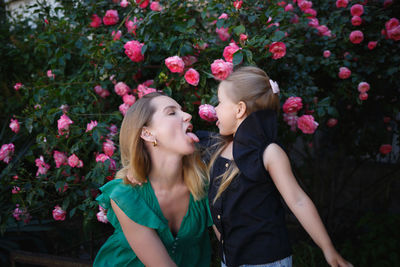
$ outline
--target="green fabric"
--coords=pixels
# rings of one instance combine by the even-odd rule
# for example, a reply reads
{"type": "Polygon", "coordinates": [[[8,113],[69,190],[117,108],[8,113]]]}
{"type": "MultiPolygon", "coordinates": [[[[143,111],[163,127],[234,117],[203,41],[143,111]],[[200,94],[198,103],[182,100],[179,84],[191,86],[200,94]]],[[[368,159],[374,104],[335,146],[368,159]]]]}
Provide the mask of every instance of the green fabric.
{"type": "Polygon", "coordinates": [[[124,184],[122,179],[116,179],[109,182],[100,188],[102,194],[96,199],[103,208],[107,209],[107,217],[109,221],[115,228],[114,232],[100,249],[95,259],[93,266],[144,266],[137,257],[129,244],[122,231],[121,227],[117,218],[111,207],[110,199],[112,199],[125,214],[132,220],[139,224],[155,229],[173,261],[179,266],[210,266],[211,250],[207,227],[212,225],[212,219],[209,210],[207,196],[198,202],[190,195],[189,207],[187,213],[183,219],[178,233],[176,237],[173,236],[168,226],[168,222],[163,215],[153,190],[149,181],[141,186],[133,186],[124,184]]]}

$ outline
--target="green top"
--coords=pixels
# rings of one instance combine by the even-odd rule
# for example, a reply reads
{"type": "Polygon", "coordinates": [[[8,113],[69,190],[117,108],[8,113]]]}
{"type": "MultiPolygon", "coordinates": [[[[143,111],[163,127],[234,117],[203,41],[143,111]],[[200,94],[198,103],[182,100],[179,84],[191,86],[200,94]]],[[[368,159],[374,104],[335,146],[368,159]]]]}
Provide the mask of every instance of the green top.
{"type": "Polygon", "coordinates": [[[155,229],[172,260],[179,266],[210,266],[211,249],[207,227],[212,225],[212,219],[209,210],[207,196],[199,201],[195,201],[191,193],[188,210],[181,223],[181,225],[176,237],[171,233],[167,220],[163,215],[157,199],[149,181],[140,186],[132,186],[123,183],[122,179],[116,179],[109,182],[100,188],[102,194],[96,199],[103,208],[107,209],[107,217],[109,221],[115,228],[114,232],[100,249],[95,259],[93,266],[145,266],[138,258],[130,246],[124,234],[117,218],[111,206],[110,199],[112,199],[118,206],[130,219],[139,224],[147,227],[155,229]]]}

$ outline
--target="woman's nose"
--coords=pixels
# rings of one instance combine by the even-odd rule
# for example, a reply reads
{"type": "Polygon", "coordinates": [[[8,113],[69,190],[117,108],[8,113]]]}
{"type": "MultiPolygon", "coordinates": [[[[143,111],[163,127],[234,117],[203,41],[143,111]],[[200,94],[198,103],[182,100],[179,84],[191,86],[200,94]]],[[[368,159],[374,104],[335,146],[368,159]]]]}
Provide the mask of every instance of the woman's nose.
{"type": "Polygon", "coordinates": [[[189,122],[192,118],[192,117],[189,113],[183,112],[184,113],[183,117],[184,121],[188,121],[189,122]]]}

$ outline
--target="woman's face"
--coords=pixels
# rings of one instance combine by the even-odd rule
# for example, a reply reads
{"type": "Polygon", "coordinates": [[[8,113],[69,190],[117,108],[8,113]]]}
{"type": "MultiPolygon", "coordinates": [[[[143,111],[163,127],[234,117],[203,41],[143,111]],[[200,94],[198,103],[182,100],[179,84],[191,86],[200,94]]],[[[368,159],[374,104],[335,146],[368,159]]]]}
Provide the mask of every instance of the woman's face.
{"type": "Polygon", "coordinates": [[[194,142],[198,140],[196,136],[191,132],[193,127],[190,121],[192,117],[191,115],[181,110],[181,106],[176,101],[169,97],[165,96],[160,96],[151,100],[151,104],[156,110],[153,115],[150,124],[146,127],[152,135],[157,140],[157,149],[164,149],[180,155],[187,155],[193,153],[195,149],[194,142]]]}
{"type": "Polygon", "coordinates": [[[237,121],[236,116],[237,104],[232,101],[228,95],[231,90],[230,89],[231,83],[227,82],[221,82],[218,88],[218,99],[219,103],[215,108],[217,114],[218,120],[216,123],[217,126],[221,135],[233,135],[237,128],[237,121]]]}

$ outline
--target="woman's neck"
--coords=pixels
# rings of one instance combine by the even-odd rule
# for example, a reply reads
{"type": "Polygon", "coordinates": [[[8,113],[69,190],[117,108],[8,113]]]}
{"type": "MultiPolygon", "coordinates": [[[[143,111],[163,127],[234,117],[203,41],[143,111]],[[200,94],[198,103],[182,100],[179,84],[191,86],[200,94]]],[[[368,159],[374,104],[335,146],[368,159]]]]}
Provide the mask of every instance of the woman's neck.
{"type": "Polygon", "coordinates": [[[179,185],[183,183],[183,171],[182,156],[174,155],[166,155],[163,153],[152,153],[151,158],[152,164],[152,168],[150,172],[148,177],[153,187],[158,187],[156,188],[167,190],[172,189],[175,185],[179,185]]]}

